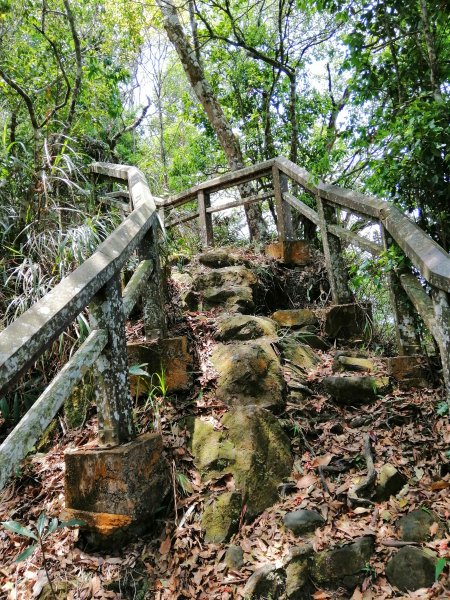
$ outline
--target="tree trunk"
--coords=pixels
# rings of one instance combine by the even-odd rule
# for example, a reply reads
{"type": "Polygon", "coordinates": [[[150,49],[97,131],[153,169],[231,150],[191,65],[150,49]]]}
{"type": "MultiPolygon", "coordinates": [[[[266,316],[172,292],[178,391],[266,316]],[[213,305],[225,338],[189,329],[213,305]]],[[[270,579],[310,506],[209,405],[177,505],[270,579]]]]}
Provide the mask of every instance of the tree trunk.
{"type": "MultiPolygon", "coordinates": [[[[244,166],[242,151],[229,123],[197,59],[195,51],[191,46],[183,30],[175,7],[171,0],[156,0],[162,13],[164,26],[168,36],[175,48],[194,92],[206,113],[210,123],[216,134],[219,142],[224,152],[231,170],[237,170],[244,166]]],[[[256,241],[264,238],[266,230],[261,211],[261,207],[257,204],[252,204],[245,209],[251,239],[256,241]]],[[[251,195],[251,188],[248,184],[240,188],[241,196],[251,195]]]]}

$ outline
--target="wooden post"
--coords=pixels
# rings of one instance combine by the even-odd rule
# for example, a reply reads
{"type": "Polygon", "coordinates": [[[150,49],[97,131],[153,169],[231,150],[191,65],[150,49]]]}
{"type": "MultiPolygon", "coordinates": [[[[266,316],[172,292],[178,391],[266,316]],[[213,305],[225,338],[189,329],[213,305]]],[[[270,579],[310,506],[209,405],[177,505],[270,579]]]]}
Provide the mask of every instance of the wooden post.
{"type": "Polygon", "coordinates": [[[329,232],[327,228],[327,224],[337,224],[336,209],[325,200],[317,196],[317,211],[319,218],[319,222],[325,259],[331,290],[333,302],[336,304],[346,304],[354,302],[353,296],[348,286],[348,273],[343,259],[340,238],[329,232]]]}
{"type": "Polygon", "coordinates": [[[197,194],[198,200],[199,223],[200,229],[200,233],[202,245],[203,248],[214,246],[213,230],[212,223],[212,214],[208,213],[206,209],[210,207],[210,197],[208,193],[201,190],[197,194]]]}
{"type": "MultiPolygon", "coordinates": [[[[401,283],[398,274],[391,270],[388,274],[389,293],[394,315],[397,343],[399,355],[416,355],[422,353],[420,338],[416,328],[417,321],[416,312],[401,283]]],[[[395,244],[382,224],[380,225],[384,250],[386,251],[395,244]]]]}
{"type": "Polygon", "coordinates": [[[151,260],[153,264],[153,270],[152,274],[145,284],[142,294],[144,323],[146,338],[151,339],[162,338],[166,336],[167,330],[165,311],[164,288],[163,283],[158,238],[158,224],[156,222],[146,235],[140,245],[138,254],[140,260],[151,260]]]}
{"type": "Polygon", "coordinates": [[[273,186],[276,205],[278,237],[280,242],[292,240],[294,236],[293,229],[291,207],[283,198],[283,194],[288,191],[288,178],[275,166],[272,167],[273,182],[273,186]]]}
{"type": "Polygon", "coordinates": [[[443,371],[443,377],[445,385],[447,402],[450,404],[450,306],[449,295],[444,291],[432,288],[432,296],[436,325],[437,342],[439,347],[443,371]]]}
{"type": "Polygon", "coordinates": [[[95,372],[97,384],[96,394],[99,430],[99,441],[101,446],[112,446],[125,443],[137,436],[133,420],[128,371],[128,366],[125,329],[125,321],[121,294],[120,275],[116,273],[95,297],[90,307],[91,319],[95,327],[106,330],[108,335],[108,341],[103,351],[95,363],[95,372]]]}

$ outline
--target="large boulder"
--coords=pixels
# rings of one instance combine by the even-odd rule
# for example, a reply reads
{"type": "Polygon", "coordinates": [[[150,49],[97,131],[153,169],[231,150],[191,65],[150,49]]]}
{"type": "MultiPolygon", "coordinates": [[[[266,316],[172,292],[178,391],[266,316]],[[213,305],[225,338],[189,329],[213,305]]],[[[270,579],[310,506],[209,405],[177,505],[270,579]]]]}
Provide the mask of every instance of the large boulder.
{"type": "Polygon", "coordinates": [[[389,379],[385,377],[357,376],[328,376],[323,379],[323,384],[326,392],[339,404],[348,405],[362,404],[374,401],[378,396],[383,395],[389,390],[389,379]]]}
{"type": "Polygon", "coordinates": [[[223,341],[238,340],[248,340],[255,339],[260,337],[267,336],[274,338],[277,334],[277,330],[275,322],[270,319],[265,317],[246,315],[225,315],[220,316],[216,321],[216,339],[223,341]]]}
{"type": "Polygon", "coordinates": [[[230,472],[233,476],[236,488],[242,493],[247,509],[247,518],[253,518],[278,500],[278,485],[290,475],[293,461],[289,439],[274,416],[268,411],[253,405],[232,410],[223,416],[220,423],[214,424],[199,418],[188,420],[187,425],[191,432],[190,448],[194,457],[194,463],[205,478],[218,477],[230,472]],[[218,431],[218,425],[223,428],[218,431]]]}
{"type": "Polygon", "coordinates": [[[389,561],[386,567],[386,574],[390,583],[402,591],[414,591],[423,588],[427,588],[433,585],[435,578],[435,567],[437,559],[435,554],[432,551],[411,546],[405,546],[398,551],[389,561]]]}
{"type": "Polygon", "coordinates": [[[218,374],[217,397],[228,405],[239,405],[243,406],[251,404],[266,408],[278,409],[283,407],[283,401],[284,381],[281,367],[278,358],[268,342],[250,342],[225,345],[221,344],[217,346],[212,355],[211,360],[218,374]]]}
{"type": "Polygon", "coordinates": [[[313,557],[311,567],[311,573],[312,579],[320,585],[329,586],[333,586],[341,584],[350,588],[355,586],[358,582],[374,551],[374,540],[372,536],[364,536],[353,543],[337,548],[320,552],[313,557]]]}

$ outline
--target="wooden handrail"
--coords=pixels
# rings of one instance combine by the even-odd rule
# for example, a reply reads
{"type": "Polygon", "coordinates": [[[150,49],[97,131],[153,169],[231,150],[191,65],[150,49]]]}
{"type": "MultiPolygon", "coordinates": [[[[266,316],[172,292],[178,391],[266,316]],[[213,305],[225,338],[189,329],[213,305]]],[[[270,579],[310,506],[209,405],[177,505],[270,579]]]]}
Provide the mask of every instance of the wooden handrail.
{"type": "Polygon", "coordinates": [[[143,295],[147,316],[146,330],[159,330],[162,316],[158,315],[158,323],[155,327],[155,312],[163,312],[160,300],[161,281],[153,281],[160,275],[156,236],[159,220],[156,206],[143,174],[136,167],[98,163],[91,166],[92,172],[100,176],[127,182],[132,212],[108,237],[89,258],[9,326],[0,333],[0,392],[4,391],[23,374],[88,305],[92,305],[94,317],[91,334],[74,354],[0,446],[0,490],[4,485],[19,461],[25,457],[89,368],[93,366],[103,353],[108,352],[96,379],[99,385],[103,379],[106,386],[99,410],[99,432],[102,443],[108,445],[131,439],[134,433],[129,395],[124,319],[129,315],[139,296],[143,295]],[[122,296],[119,283],[119,273],[135,250],[140,253],[141,261],[122,296]],[[114,355],[119,347],[123,356],[114,355]]]}

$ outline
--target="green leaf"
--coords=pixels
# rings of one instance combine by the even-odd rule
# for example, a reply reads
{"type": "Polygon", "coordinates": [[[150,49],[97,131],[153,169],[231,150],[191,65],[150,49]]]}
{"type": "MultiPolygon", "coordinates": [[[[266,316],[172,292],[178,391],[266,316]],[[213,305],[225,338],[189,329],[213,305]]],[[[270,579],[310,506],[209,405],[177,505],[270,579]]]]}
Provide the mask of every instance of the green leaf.
{"type": "Polygon", "coordinates": [[[435,581],[437,581],[442,573],[448,562],[446,558],[445,557],[441,557],[437,562],[435,566],[435,581]]]}
{"type": "Polygon", "coordinates": [[[50,523],[47,531],[46,536],[47,536],[54,532],[58,526],[58,520],[57,518],[53,518],[50,523]]]}
{"type": "Polygon", "coordinates": [[[33,544],[27,548],[21,553],[17,556],[14,562],[18,563],[24,560],[33,554],[36,548],[37,548],[37,544],[33,544]]]}
{"type": "Polygon", "coordinates": [[[39,517],[36,524],[36,528],[38,532],[39,536],[43,537],[42,536],[45,528],[46,522],[46,517],[44,512],[42,512],[39,517]]]}
{"type": "Polygon", "coordinates": [[[82,526],[86,525],[86,522],[82,520],[76,519],[72,519],[67,521],[62,521],[59,526],[59,527],[63,528],[64,527],[73,527],[82,526]]]}
{"type": "Polygon", "coordinates": [[[27,537],[38,541],[37,536],[29,529],[23,526],[19,523],[15,521],[6,521],[1,523],[2,526],[13,533],[27,537]]]}
{"type": "Polygon", "coordinates": [[[139,376],[150,377],[149,373],[140,367],[147,366],[147,363],[144,363],[140,365],[131,365],[129,368],[129,373],[132,375],[139,376]]]}

